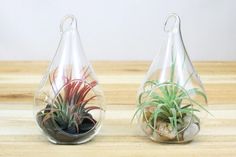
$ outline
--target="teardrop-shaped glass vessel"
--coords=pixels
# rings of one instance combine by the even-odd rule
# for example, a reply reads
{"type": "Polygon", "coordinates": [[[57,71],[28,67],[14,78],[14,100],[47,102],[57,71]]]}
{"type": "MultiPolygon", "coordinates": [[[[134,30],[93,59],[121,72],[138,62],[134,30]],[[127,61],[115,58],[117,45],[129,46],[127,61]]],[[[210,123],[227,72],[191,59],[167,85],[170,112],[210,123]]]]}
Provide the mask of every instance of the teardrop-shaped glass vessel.
{"type": "Polygon", "coordinates": [[[34,103],[35,101],[34,110],[36,121],[38,125],[52,143],[61,144],[78,144],[86,142],[92,139],[96,135],[100,128],[104,113],[104,98],[103,93],[99,86],[98,82],[93,69],[91,65],[86,58],[81,45],[79,34],[77,30],[77,24],[75,16],[66,16],[61,23],[60,28],[62,33],[60,42],[56,53],[47,71],[42,80],[38,89],[35,94],[34,103]]]}
{"type": "Polygon", "coordinates": [[[202,84],[196,72],[186,51],[182,38],[180,28],[180,18],[175,14],[171,14],[167,19],[165,23],[164,30],[167,35],[167,40],[161,49],[160,53],[155,57],[144,80],[138,93],[138,103],[137,110],[135,114],[138,118],[138,121],[142,129],[146,134],[150,138],[154,141],[170,143],[182,143],[190,141],[197,135],[200,130],[200,117],[204,117],[203,115],[208,112],[206,108],[207,102],[207,98],[202,84]]]}

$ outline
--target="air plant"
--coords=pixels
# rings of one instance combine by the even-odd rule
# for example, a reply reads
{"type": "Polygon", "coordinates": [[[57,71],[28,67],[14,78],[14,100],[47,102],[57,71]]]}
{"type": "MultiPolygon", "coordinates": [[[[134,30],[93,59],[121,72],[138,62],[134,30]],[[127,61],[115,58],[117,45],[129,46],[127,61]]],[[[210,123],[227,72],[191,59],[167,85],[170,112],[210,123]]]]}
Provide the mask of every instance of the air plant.
{"type": "Polygon", "coordinates": [[[203,98],[207,104],[207,97],[201,89],[197,88],[185,89],[186,86],[194,74],[193,72],[182,86],[180,83],[174,81],[175,67],[175,60],[172,59],[172,62],[170,70],[170,79],[165,82],[160,82],[157,80],[153,80],[145,82],[143,91],[139,95],[138,102],[138,106],[133,118],[137,116],[139,120],[142,116],[143,121],[145,122],[147,127],[151,128],[153,133],[158,133],[160,137],[163,135],[162,131],[164,131],[159,128],[161,123],[169,124],[164,126],[170,130],[168,131],[172,133],[172,137],[168,136],[168,140],[172,140],[176,139],[177,141],[184,140],[183,137],[179,137],[181,131],[190,125],[191,121],[196,121],[200,124],[200,121],[195,112],[200,112],[198,108],[194,107],[196,106],[208,112],[199,101],[194,100],[193,96],[198,96],[203,98]],[[191,120],[186,123],[186,117],[189,116],[191,120]]]}
{"type": "Polygon", "coordinates": [[[41,110],[37,115],[39,120],[41,118],[40,126],[44,126],[49,122],[53,122],[53,127],[56,127],[56,129],[60,129],[67,133],[72,134],[79,134],[87,132],[95,126],[97,122],[93,117],[90,112],[93,110],[102,110],[102,108],[95,106],[88,105],[90,102],[98,97],[98,95],[92,94],[91,95],[93,88],[97,85],[97,81],[93,81],[89,82],[86,81],[89,75],[88,72],[88,67],[83,73],[81,79],[71,79],[71,73],[68,78],[64,75],[62,79],[64,84],[58,91],[55,79],[56,71],[49,76],[50,84],[55,97],[52,99],[47,94],[47,99],[43,101],[47,104],[45,109],[41,110]]]}

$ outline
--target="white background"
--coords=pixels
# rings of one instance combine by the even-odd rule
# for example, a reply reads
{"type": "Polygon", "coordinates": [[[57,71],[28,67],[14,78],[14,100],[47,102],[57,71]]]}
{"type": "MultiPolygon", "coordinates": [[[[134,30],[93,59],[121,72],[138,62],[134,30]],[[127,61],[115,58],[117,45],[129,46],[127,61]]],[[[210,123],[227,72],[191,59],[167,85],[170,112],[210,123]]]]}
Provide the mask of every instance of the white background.
{"type": "Polygon", "coordinates": [[[74,14],[78,19],[78,24],[83,46],[88,57],[92,60],[151,60],[159,50],[163,35],[163,24],[165,19],[171,11],[179,14],[182,20],[182,33],[185,44],[189,54],[192,60],[236,60],[236,0],[0,0],[0,60],[50,60],[55,52],[60,38],[59,25],[61,19],[67,14],[74,14]]]}

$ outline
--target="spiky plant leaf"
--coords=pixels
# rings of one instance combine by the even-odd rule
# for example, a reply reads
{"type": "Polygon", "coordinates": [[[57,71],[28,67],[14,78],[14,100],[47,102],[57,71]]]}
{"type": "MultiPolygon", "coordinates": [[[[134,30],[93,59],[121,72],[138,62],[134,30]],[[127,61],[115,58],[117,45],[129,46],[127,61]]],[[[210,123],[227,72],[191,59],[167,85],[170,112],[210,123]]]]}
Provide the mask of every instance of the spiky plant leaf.
{"type": "Polygon", "coordinates": [[[48,104],[46,105],[51,107],[46,107],[43,111],[41,111],[38,115],[43,117],[42,122],[43,123],[44,123],[50,119],[52,119],[61,127],[70,129],[73,125],[76,129],[76,132],[79,133],[80,127],[80,126],[86,118],[96,125],[96,119],[95,121],[90,113],[93,110],[101,110],[103,109],[97,106],[88,106],[87,104],[98,97],[100,95],[93,95],[89,94],[94,92],[90,92],[97,84],[96,80],[89,83],[86,80],[89,75],[88,72],[88,68],[84,70],[84,71],[81,79],[73,79],[72,81],[70,74],[68,77],[64,76],[63,77],[64,82],[65,80],[64,86],[59,89],[57,88],[55,80],[56,75],[56,71],[50,75],[50,82],[52,90],[53,91],[55,95],[54,99],[48,96],[47,96],[50,100],[51,101],[45,100],[44,101],[48,104]],[[65,125],[66,126],[61,126],[61,125],[65,125]]]}

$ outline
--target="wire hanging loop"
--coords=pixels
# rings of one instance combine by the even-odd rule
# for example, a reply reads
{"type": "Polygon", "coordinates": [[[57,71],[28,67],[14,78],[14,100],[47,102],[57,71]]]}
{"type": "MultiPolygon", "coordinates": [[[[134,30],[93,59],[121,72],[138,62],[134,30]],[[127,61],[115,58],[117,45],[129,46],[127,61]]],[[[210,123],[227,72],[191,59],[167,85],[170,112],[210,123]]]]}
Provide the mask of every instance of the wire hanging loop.
{"type": "Polygon", "coordinates": [[[68,15],[66,16],[62,19],[62,20],[60,24],[60,31],[63,32],[69,29],[73,28],[77,28],[77,21],[74,15],[68,15]]]}
{"type": "Polygon", "coordinates": [[[169,15],[166,20],[164,26],[164,30],[165,32],[169,32],[178,31],[180,27],[180,18],[177,14],[173,13],[169,15]]]}

